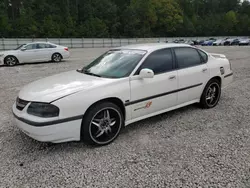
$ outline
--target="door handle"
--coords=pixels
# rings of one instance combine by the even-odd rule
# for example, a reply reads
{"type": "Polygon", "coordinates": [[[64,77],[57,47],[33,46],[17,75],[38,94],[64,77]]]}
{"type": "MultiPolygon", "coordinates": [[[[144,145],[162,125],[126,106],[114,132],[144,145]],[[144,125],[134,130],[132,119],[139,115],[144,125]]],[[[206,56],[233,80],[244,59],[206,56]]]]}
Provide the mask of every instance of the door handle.
{"type": "Polygon", "coordinates": [[[206,68],[202,69],[202,73],[203,71],[204,73],[208,71],[207,70],[209,69],[206,68]]]}
{"type": "Polygon", "coordinates": [[[169,79],[170,80],[176,79],[176,76],[170,76],[169,79]]]}

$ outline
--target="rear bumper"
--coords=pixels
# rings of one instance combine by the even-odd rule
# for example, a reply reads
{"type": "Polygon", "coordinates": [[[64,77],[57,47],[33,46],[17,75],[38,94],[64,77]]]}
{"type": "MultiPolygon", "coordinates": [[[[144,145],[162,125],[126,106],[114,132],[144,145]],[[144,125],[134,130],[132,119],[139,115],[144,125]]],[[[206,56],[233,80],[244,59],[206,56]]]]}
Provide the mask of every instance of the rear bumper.
{"type": "Polygon", "coordinates": [[[65,51],[62,53],[63,59],[67,59],[70,58],[70,53],[71,52],[65,51]]]}

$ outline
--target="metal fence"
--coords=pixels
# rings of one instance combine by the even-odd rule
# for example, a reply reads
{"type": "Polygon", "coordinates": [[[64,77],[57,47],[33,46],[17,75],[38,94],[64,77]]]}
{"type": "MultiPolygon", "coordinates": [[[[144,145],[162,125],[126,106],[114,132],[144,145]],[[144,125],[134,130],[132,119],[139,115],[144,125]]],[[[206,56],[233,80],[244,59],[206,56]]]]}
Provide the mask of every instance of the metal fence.
{"type": "MultiPolygon", "coordinates": [[[[95,48],[112,47],[116,47],[130,44],[143,43],[144,43],[167,42],[165,41],[171,42],[177,39],[192,40],[204,40],[212,37],[181,37],[175,38],[170,37],[167,37],[163,38],[4,38],[0,39],[0,50],[5,50],[14,49],[19,46],[23,44],[26,44],[32,42],[37,42],[39,41],[44,42],[46,41],[60,45],[66,46],[70,48],[95,48]]],[[[221,36],[219,37],[214,37],[212,38],[227,38],[222,36],[221,36]]]]}

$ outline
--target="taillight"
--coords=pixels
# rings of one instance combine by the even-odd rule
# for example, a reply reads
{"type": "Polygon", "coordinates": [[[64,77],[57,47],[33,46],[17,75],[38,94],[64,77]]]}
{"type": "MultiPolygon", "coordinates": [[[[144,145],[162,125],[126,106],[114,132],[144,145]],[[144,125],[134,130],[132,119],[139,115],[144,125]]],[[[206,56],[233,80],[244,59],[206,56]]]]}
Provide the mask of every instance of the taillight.
{"type": "Polygon", "coordinates": [[[69,51],[69,49],[68,48],[64,48],[65,51],[69,51]]]}

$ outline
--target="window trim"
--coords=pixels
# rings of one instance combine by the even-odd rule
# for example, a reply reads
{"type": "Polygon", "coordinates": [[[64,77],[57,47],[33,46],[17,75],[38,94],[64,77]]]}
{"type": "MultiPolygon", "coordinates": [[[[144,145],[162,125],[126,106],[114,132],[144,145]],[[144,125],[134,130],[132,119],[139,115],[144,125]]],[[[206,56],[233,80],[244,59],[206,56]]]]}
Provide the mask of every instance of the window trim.
{"type": "MultiPolygon", "coordinates": [[[[207,62],[204,62],[204,61],[197,48],[182,46],[184,47],[172,47],[173,53],[174,53],[175,61],[176,70],[179,70],[186,69],[194,67],[203,65],[207,63],[208,61],[207,59],[207,62]],[[176,49],[178,48],[185,48],[194,49],[198,54],[200,58],[201,62],[200,64],[194,65],[187,67],[183,68],[179,68],[178,63],[177,57],[175,52],[175,48],[176,49]]],[[[208,57],[207,53],[203,52],[207,55],[208,57]]]]}
{"type": "Polygon", "coordinates": [[[172,70],[163,72],[161,73],[157,73],[157,75],[154,71],[154,74],[155,76],[167,73],[172,72],[176,70],[175,67],[175,60],[173,52],[171,48],[169,46],[168,48],[164,48],[153,51],[146,56],[144,60],[142,60],[142,64],[141,62],[139,66],[137,69],[135,68],[136,70],[133,74],[132,76],[138,76],[140,72],[138,72],[141,68],[145,62],[149,57],[151,55],[156,52],[169,49],[172,57],[172,70]]]}
{"type": "Polygon", "coordinates": [[[206,64],[208,61],[208,54],[202,50],[200,49],[196,49],[201,57],[202,61],[203,59],[203,64],[206,64]],[[204,60],[201,54],[202,51],[206,56],[206,60],[204,60]]]}

